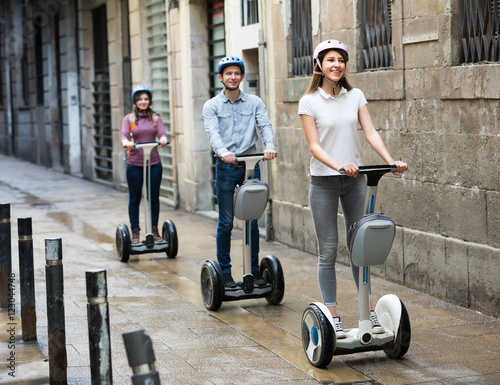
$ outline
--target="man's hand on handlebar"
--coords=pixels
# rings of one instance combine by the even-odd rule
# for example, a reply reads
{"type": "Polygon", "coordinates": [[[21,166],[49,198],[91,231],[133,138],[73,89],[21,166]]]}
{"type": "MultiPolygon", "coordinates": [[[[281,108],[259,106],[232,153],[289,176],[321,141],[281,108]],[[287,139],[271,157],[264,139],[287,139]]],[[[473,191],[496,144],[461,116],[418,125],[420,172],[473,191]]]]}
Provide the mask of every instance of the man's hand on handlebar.
{"type": "Polygon", "coordinates": [[[265,149],[264,154],[264,160],[271,160],[275,158],[276,156],[276,151],[273,149],[265,149]]]}
{"type": "Polygon", "coordinates": [[[235,164],[236,162],[236,157],[234,153],[227,151],[222,154],[221,157],[224,161],[226,163],[235,164]]]}

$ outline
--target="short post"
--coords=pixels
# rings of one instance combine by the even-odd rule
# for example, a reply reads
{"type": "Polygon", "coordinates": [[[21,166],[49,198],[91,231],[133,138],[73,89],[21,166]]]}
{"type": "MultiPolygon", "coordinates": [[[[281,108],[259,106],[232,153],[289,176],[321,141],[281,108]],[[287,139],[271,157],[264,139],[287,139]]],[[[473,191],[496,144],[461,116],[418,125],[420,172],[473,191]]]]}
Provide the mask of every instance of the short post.
{"type": "Polygon", "coordinates": [[[91,382],[94,385],[112,384],[111,341],[110,337],[109,316],[109,306],[107,300],[107,283],[106,270],[102,269],[86,270],[86,282],[88,303],[87,310],[90,358],[91,382]]]}
{"type": "Polygon", "coordinates": [[[49,368],[50,385],[67,385],[67,360],[65,328],[64,293],[62,255],[62,241],[59,237],[54,239],[46,239],[45,242],[46,266],[45,265],[46,279],[47,311],[48,323],[48,334],[49,368]]]}
{"type": "Polygon", "coordinates": [[[160,385],[160,380],[158,372],[154,368],[155,357],[150,337],[146,335],[144,329],[140,329],[123,334],[123,337],[129,364],[133,371],[132,382],[133,385],[160,385]]]}
{"type": "Polygon", "coordinates": [[[22,341],[36,341],[37,337],[36,322],[37,322],[35,300],[34,262],[33,253],[32,224],[31,218],[18,218],[18,229],[19,243],[18,241],[19,257],[20,289],[21,301],[22,341]]]}
{"type": "MultiPolygon", "coordinates": [[[[7,308],[9,304],[9,277],[11,277],[12,270],[11,251],[11,233],[10,210],[10,203],[0,203],[0,308],[7,308]]],[[[12,278],[10,278],[10,282],[12,282],[12,278]]]]}

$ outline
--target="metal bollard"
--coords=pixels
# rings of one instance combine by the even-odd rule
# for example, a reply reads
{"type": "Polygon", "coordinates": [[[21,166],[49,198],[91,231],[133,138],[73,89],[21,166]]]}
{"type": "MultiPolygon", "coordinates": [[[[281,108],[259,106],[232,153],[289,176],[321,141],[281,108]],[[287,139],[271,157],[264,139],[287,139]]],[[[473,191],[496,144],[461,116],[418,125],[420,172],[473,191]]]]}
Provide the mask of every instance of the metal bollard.
{"type": "Polygon", "coordinates": [[[48,323],[49,371],[50,385],[67,385],[67,357],[66,346],[65,323],[64,298],[63,272],[62,257],[62,241],[59,237],[55,239],[46,239],[45,242],[46,266],[45,265],[46,279],[47,311],[48,323]]]}
{"type": "Polygon", "coordinates": [[[35,296],[34,265],[33,250],[32,227],[32,222],[31,218],[18,218],[19,254],[20,287],[21,303],[22,341],[37,341],[36,323],[37,319],[36,315],[35,296]]]}
{"type": "Polygon", "coordinates": [[[150,337],[146,335],[144,329],[140,329],[123,334],[123,337],[129,364],[132,368],[133,372],[132,381],[132,385],[160,385],[160,380],[158,372],[154,368],[155,357],[150,337]]]}
{"type": "Polygon", "coordinates": [[[88,327],[91,375],[91,382],[93,385],[98,384],[112,384],[111,346],[109,320],[109,306],[107,300],[107,285],[106,270],[100,269],[86,271],[86,282],[88,303],[87,308],[88,327]]]}
{"type": "MultiPolygon", "coordinates": [[[[1,203],[0,206],[0,308],[7,308],[9,304],[9,278],[12,272],[11,249],[11,233],[10,210],[10,203],[1,203]]],[[[10,282],[13,282],[11,277],[10,282]]]]}

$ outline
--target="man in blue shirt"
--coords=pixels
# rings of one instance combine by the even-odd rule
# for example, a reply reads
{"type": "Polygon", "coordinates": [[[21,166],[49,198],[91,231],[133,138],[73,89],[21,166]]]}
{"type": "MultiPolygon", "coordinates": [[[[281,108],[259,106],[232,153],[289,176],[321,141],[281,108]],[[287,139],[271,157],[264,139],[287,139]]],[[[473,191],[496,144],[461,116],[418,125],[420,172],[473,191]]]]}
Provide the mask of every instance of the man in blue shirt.
{"type": "MultiPolygon", "coordinates": [[[[215,182],[219,212],[216,240],[218,261],[223,273],[225,287],[237,287],[231,274],[230,248],[234,214],[233,205],[234,188],[244,182],[245,168],[236,162],[236,156],[255,153],[258,138],[255,126],[259,129],[265,145],[264,160],[274,159],[276,155],[273,132],[270,119],[264,104],[258,96],[243,93],[239,88],[245,74],[245,67],[243,61],[237,57],[231,56],[222,58],[218,65],[218,77],[224,87],[222,92],[206,102],[203,108],[203,115],[207,134],[217,160],[215,182]]],[[[257,222],[255,219],[251,224],[252,270],[255,285],[265,285],[265,281],[259,272],[258,256],[259,250],[259,234],[257,222]]],[[[254,176],[259,179],[260,171],[257,163],[254,176]]]]}

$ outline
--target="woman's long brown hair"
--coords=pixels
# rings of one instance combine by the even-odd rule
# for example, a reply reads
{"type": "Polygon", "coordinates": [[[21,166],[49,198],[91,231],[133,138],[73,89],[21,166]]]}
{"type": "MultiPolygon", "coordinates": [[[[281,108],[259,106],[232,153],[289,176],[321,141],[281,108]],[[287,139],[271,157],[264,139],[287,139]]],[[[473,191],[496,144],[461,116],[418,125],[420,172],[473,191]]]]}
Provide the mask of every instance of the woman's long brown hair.
{"type": "MultiPolygon", "coordinates": [[[[324,79],[324,75],[313,74],[310,85],[304,95],[304,96],[317,90],[322,84],[324,79]]],[[[328,50],[321,51],[318,56],[318,60],[322,63],[327,53],[333,50],[341,54],[345,61],[347,66],[347,59],[346,54],[343,50],[333,49],[328,50]]],[[[343,87],[348,91],[354,87],[349,83],[345,76],[340,80],[339,84],[343,87]]],[[[314,64],[314,71],[320,72],[321,70],[319,67],[317,61],[314,64]]]]}

